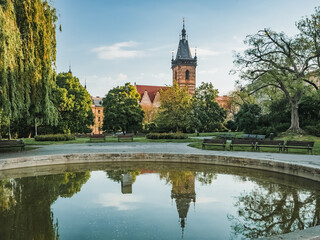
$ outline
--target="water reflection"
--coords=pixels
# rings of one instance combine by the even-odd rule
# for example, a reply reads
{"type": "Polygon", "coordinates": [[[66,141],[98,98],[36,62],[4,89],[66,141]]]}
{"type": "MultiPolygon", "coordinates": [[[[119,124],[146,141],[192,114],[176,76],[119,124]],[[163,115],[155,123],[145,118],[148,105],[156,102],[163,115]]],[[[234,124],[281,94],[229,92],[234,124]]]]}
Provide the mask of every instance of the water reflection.
{"type": "Polygon", "coordinates": [[[67,173],[51,176],[44,176],[21,178],[0,181],[0,233],[1,239],[59,239],[59,232],[58,221],[54,222],[54,217],[51,208],[52,203],[60,196],[61,197],[69,198],[81,190],[81,186],[90,178],[90,172],[84,172],[82,173],[67,173]]]}
{"type": "Polygon", "coordinates": [[[229,218],[232,223],[232,227],[235,235],[241,235],[251,239],[255,239],[264,236],[269,236],[292,232],[292,231],[299,230],[318,225],[320,224],[320,198],[319,191],[311,191],[293,188],[289,186],[276,184],[271,184],[268,182],[249,178],[248,181],[253,181],[259,185],[250,191],[245,191],[235,198],[236,202],[233,204],[238,210],[237,216],[228,215],[229,218]]]}
{"type": "MultiPolygon", "coordinates": [[[[115,214],[111,207],[123,212],[123,216],[127,219],[124,224],[128,235],[122,235],[118,232],[110,236],[101,230],[98,222],[94,234],[90,235],[90,239],[104,239],[109,237],[115,239],[147,239],[151,236],[155,239],[174,239],[178,238],[193,239],[223,239],[227,238],[240,239],[244,238],[253,239],[264,236],[270,236],[306,228],[320,224],[320,191],[318,183],[294,177],[244,169],[216,166],[174,165],[152,165],[148,164],[122,165],[77,166],[73,169],[48,169],[47,174],[51,172],[65,172],[59,174],[29,177],[14,177],[17,173],[8,174],[5,179],[0,180],[0,239],[72,239],[72,232],[67,234],[66,225],[63,219],[64,215],[56,212],[52,209],[52,205],[59,199],[73,199],[79,192],[83,192],[92,197],[93,193],[82,189],[90,179],[90,172],[83,169],[102,170],[106,181],[104,189],[112,186],[107,181],[112,181],[118,188],[118,192],[101,192],[95,198],[95,203],[100,203],[101,207],[108,208],[108,214],[104,215],[102,210],[98,210],[103,219],[119,216],[119,212],[115,214]],[[151,195],[166,190],[165,186],[169,186],[172,192],[166,196],[173,201],[177,212],[173,214],[179,221],[178,225],[174,226],[174,221],[170,222],[172,211],[163,203],[163,197],[158,203],[156,197],[149,203],[145,202],[146,198],[143,194],[151,195]],[[152,217],[155,222],[150,221],[144,222],[141,230],[143,234],[128,227],[138,221],[141,214],[154,214],[154,216],[162,216],[163,221],[152,217]],[[213,222],[223,222],[225,218],[225,233],[219,233],[214,229],[213,222]],[[145,192],[141,189],[153,182],[151,176],[156,176],[161,183],[145,192]],[[156,233],[159,229],[172,235],[167,237],[156,233]],[[224,203],[228,209],[228,200],[232,203],[228,211],[221,210],[224,203]],[[198,205],[195,211],[190,211],[190,205],[198,205]],[[175,227],[179,227],[181,231],[178,237],[175,227]],[[143,206],[139,208],[131,204],[139,204],[143,206]],[[144,179],[141,183],[137,179],[144,179]]],[[[119,228],[117,220],[108,220],[111,229],[119,228]]],[[[88,195],[79,206],[84,205],[91,211],[89,207],[88,195]]],[[[80,225],[89,225],[84,217],[80,225]]],[[[70,222],[69,229],[76,226],[76,222],[70,222]]],[[[82,232],[79,228],[74,232],[82,232]]],[[[102,226],[106,229],[106,223],[102,226]]]]}

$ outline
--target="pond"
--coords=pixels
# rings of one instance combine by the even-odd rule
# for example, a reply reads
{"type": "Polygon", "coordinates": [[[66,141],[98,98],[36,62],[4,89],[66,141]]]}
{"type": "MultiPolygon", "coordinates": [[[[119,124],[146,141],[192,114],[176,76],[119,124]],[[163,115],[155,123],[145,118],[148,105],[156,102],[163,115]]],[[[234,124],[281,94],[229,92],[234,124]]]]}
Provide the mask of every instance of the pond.
{"type": "Polygon", "coordinates": [[[0,172],[0,239],[78,239],[235,239],[255,239],[259,237],[276,235],[314,226],[320,223],[320,188],[318,183],[304,179],[270,172],[229,167],[188,164],[113,163],[109,164],[58,166],[0,172]]]}

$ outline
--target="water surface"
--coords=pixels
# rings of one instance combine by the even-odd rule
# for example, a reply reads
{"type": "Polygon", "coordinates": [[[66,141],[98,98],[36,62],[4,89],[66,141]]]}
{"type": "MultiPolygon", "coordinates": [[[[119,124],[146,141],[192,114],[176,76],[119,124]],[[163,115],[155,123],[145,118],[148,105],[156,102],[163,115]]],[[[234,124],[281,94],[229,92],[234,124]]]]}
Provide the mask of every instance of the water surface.
{"type": "Polygon", "coordinates": [[[8,171],[0,173],[0,239],[12,240],[21,239],[179,239],[253,239],[263,236],[270,236],[307,228],[320,223],[320,189],[318,183],[299,178],[261,171],[219,166],[172,164],[151,164],[145,163],[125,164],[75,165],[29,169],[22,171],[8,171]]]}

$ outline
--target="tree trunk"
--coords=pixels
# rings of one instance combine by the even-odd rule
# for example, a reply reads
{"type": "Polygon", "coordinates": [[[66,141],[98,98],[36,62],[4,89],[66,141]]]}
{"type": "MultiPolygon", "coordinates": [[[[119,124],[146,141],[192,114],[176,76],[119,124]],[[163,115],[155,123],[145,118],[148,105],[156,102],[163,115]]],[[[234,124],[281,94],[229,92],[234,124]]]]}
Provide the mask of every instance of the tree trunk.
{"type": "Polygon", "coordinates": [[[37,136],[37,118],[35,118],[35,136],[37,136]]]}
{"type": "Polygon", "coordinates": [[[11,130],[10,121],[9,119],[8,128],[8,139],[11,140],[11,130]]]}
{"type": "Polygon", "coordinates": [[[296,133],[300,133],[301,131],[300,126],[299,128],[299,123],[298,106],[298,101],[294,99],[290,101],[291,107],[291,125],[288,131],[296,133]]]}

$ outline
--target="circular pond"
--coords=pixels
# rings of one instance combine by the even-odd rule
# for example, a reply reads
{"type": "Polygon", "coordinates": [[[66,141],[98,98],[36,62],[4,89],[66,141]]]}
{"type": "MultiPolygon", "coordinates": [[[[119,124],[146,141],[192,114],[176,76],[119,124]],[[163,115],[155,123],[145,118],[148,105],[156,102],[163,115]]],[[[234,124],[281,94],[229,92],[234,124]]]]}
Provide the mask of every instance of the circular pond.
{"type": "Polygon", "coordinates": [[[88,165],[74,165],[30,168],[0,172],[0,233],[1,239],[106,239],[182,239],[241,239],[255,239],[259,237],[277,235],[317,225],[320,221],[320,188],[317,182],[270,172],[230,167],[187,164],[153,164],[141,163],[116,163],[88,165]]]}

